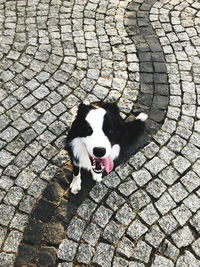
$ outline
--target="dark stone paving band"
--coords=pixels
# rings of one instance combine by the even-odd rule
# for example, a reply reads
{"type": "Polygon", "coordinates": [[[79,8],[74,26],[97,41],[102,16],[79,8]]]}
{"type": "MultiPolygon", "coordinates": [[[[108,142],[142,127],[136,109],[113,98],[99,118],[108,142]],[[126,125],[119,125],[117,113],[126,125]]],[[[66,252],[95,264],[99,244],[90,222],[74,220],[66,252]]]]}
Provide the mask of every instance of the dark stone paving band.
{"type": "Polygon", "coordinates": [[[149,114],[148,127],[150,133],[155,133],[162,124],[164,120],[169,100],[169,89],[167,71],[165,64],[165,60],[163,52],[159,40],[152,27],[148,18],[150,9],[157,0],[146,0],[142,1],[132,1],[129,5],[127,9],[127,17],[125,23],[129,35],[135,44],[137,49],[138,56],[140,64],[140,89],[138,97],[138,101],[139,105],[142,110],[147,110],[149,114]]]}
{"type": "MultiPolygon", "coordinates": [[[[68,224],[75,214],[79,206],[86,197],[92,188],[94,184],[90,177],[84,180],[85,183],[78,195],[72,195],[69,191],[69,185],[72,174],[69,164],[64,167],[60,169],[60,172],[56,174],[54,178],[44,191],[41,198],[37,202],[24,233],[24,237],[19,248],[18,255],[16,259],[15,266],[54,266],[58,263],[57,254],[58,246],[65,237],[68,224]]],[[[157,1],[153,0],[145,0],[140,3],[137,1],[132,1],[127,8],[125,24],[129,35],[136,45],[140,66],[140,89],[137,102],[132,112],[144,111],[149,114],[148,130],[150,134],[155,133],[162,124],[168,104],[169,89],[164,56],[159,41],[152,28],[148,19],[149,12],[152,6],[157,1]]],[[[148,140],[145,140],[142,145],[148,144],[148,140]]]]}

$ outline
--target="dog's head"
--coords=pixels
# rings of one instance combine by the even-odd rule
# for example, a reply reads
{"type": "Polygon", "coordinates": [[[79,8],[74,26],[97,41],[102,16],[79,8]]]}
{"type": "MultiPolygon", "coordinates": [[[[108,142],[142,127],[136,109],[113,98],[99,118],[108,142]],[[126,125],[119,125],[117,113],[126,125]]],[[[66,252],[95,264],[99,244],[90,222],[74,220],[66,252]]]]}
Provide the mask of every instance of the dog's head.
{"type": "Polygon", "coordinates": [[[118,107],[114,103],[102,104],[97,103],[97,104],[90,105],[80,104],[78,110],[76,119],[74,123],[76,126],[76,132],[77,136],[82,138],[82,141],[85,145],[88,152],[91,157],[96,158],[102,158],[106,157],[111,153],[111,149],[112,145],[116,143],[118,138],[118,127],[120,127],[119,123],[117,119],[119,115],[118,107]]]}
{"type": "Polygon", "coordinates": [[[69,133],[69,139],[71,140],[78,137],[84,145],[92,161],[95,161],[95,165],[98,162],[111,160],[110,157],[112,146],[118,142],[119,136],[119,127],[121,127],[121,119],[117,105],[114,103],[96,103],[91,105],[79,104],[78,110],[76,118],[69,133]]]}

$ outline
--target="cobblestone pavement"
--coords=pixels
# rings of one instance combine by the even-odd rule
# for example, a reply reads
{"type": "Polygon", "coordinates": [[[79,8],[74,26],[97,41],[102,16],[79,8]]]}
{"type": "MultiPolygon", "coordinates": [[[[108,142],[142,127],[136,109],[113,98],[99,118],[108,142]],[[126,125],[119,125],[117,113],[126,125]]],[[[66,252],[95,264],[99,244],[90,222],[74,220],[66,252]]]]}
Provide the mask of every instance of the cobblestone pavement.
{"type": "Polygon", "coordinates": [[[9,0],[0,0],[0,202],[0,266],[53,266],[66,267],[79,266],[128,267],[200,266],[200,58],[200,2],[196,0],[9,0]],[[69,159],[64,147],[64,142],[68,128],[75,114],[78,105],[82,100],[90,102],[98,100],[111,100],[117,101],[124,118],[132,112],[141,110],[149,114],[149,119],[147,124],[148,136],[141,145],[140,149],[120,165],[99,184],[94,184],[88,174],[84,174],[84,185],[79,195],[72,195],[69,191],[69,185],[72,175],[69,159]]]}

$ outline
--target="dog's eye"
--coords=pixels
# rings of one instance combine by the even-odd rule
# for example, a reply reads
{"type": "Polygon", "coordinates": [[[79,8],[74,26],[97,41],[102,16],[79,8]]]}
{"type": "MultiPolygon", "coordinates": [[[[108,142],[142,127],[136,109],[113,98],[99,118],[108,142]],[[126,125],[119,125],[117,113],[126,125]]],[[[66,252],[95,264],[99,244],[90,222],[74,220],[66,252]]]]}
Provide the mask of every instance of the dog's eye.
{"type": "Polygon", "coordinates": [[[92,134],[92,130],[91,127],[87,127],[87,132],[88,134],[92,134]]]}
{"type": "Polygon", "coordinates": [[[89,126],[91,125],[86,125],[85,130],[88,135],[91,135],[92,133],[93,132],[91,127],[89,126]]]}

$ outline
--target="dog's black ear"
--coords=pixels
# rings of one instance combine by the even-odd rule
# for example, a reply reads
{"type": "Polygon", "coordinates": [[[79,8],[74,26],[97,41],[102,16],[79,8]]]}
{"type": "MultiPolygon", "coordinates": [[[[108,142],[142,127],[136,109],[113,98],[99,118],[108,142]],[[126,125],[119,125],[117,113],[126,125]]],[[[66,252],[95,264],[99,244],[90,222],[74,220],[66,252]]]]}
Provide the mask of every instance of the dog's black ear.
{"type": "Polygon", "coordinates": [[[78,107],[78,111],[83,111],[87,109],[88,107],[89,106],[83,103],[80,103],[78,107]]]}
{"type": "Polygon", "coordinates": [[[119,114],[119,109],[116,103],[112,102],[114,103],[105,103],[103,104],[103,108],[110,111],[111,112],[115,114],[119,114]]]}
{"type": "Polygon", "coordinates": [[[90,105],[86,105],[82,103],[80,104],[79,104],[75,120],[73,121],[68,133],[67,139],[67,143],[70,143],[72,139],[78,136],[78,131],[80,127],[80,122],[84,122],[85,117],[90,109],[91,109],[91,107],[90,105]]]}
{"type": "Polygon", "coordinates": [[[82,103],[80,104],[79,104],[77,113],[77,117],[82,117],[86,115],[84,114],[87,114],[90,109],[90,106],[82,103]]]}

